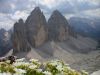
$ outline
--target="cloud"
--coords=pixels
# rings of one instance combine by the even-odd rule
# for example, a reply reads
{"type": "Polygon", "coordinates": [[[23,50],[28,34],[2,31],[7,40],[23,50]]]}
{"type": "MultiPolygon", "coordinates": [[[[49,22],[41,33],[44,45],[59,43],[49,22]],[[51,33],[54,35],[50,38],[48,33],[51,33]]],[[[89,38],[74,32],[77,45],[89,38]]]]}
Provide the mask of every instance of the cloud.
{"type": "Polygon", "coordinates": [[[24,11],[17,11],[12,15],[10,15],[12,20],[16,20],[15,21],[21,18],[25,20],[27,18],[28,14],[24,11]]]}
{"type": "Polygon", "coordinates": [[[93,9],[100,8],[100,0],[36,0],[38,1],[34,0],[0,0],[0,12],[7,13],[13,13],[17,11],[18,9],[18,11],[21,10],[19,11],[26,10],[32,10],[34,7],[39,5],[45,12],[49,14],[49,12],[52,12],[52,10],[57,9],[61,11],[63,13],[75,13],[77,11],[81,11],[93,9]]]}
{"type": "Polygon", "coordinates": [[[8,30],[9,29],[13,26],[14,23],[15,22],[9,19],[10,15],[8,14],[3,13],[5,14],[1,13],[0,13],[0,28],[4,28],[8,30]]]}
{"type": "Polygon", "coordinates": [[[4,29],[8,30],[12,28],[14,23],[10,20],[9,20],[2,22],[0,20],[0,28],[4,28],[4,29]]]}
{"type": "Polygon", "coordinates": [[[16,8],[15,4],[11,3],[10,5],[13,10],[16,8]]]}
{"type": "Polygon", "coordinates": [[[100,8],[92,10],[88,10],[81,13],[84,13],[86,15],[93,17],[95,17],[100,18],[100,8]]]}
{"type": "Polygon", "coordinates": [[[12,9],[16,6],[15,5],[16,0],[0,0],[0,12],[3,13],[11,13],[15,10],[12,9]]]}
{"type": "MultiPolygon", "coordinates": [[[[42,0],[40,1],[40,4],[47,6],[49,9],[52,9],[53,7],[56,7],[61,2],[61,0],[58,0],[56,1],[56,0],[42,0]]],[[[63,0],[62,1],[63,1],[63,0]]]]}
{"type": "Polygon", "coordinates": [[[26,18],[35,7],[35,6],[39,6],[42,10],[46,16],[48,18],[51,14],[53,11],[53,10],[57,9],[65,16],[69,18],[69,17],[74,16],[79,16],[83,15],[85,16],[83,17],[88,16],[100,17],[99,13],[100,11],[99,12],[100,6],[100,0],[0,0],[0,26],[2,25],[6,26],[4,25],[8,25],[12,26],[14,22],[18,20],[19,18],[23,18],[25,20],[26,18]]]}
{"type": "Polygon", "coordinates": [[[81,11],[84,11],[92,9],[100,8],[100,6],[97,2],[97,4],[93,2],[90,0],[64,0],[62,3],[57,6],[57,9],[61,11],[61,12],[67,14],[65,13],[70,13],[68,14],[73,13],[77,13],[81,11]]]}
{"type": "Polygon", "coordinates": [[[91,0],[99,4],[100,2],[100,0],[91,0]]]}

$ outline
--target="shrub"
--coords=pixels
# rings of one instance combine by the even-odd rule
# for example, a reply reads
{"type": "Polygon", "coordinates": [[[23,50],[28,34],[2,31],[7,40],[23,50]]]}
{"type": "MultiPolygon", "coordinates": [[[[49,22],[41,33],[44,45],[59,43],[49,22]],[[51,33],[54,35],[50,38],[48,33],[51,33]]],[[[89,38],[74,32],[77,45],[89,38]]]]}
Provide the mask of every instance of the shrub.
{"type": "Polygon", "coordinates": [[[9,63],[8,60],[4,62],[0,62],[0,75],[88,75],[88,73],[84,71],[84,70],[79,72],[69,67],[69,65],[64,63],[63,61],[58,60],[54,60],[48,61],[44,63],[39,62],[37,59],[31,59],[30,61],[26,61],[23,57],[22,59],[17,59],[16,62],[15,62],[12,64],[9,63]]]}

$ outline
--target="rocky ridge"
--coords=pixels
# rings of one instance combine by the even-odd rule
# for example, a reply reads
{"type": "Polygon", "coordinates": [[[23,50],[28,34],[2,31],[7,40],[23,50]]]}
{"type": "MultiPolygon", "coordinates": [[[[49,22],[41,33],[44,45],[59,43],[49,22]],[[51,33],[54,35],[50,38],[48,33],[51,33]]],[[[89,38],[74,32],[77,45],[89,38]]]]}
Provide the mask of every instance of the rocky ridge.
{"type": "Polygon", "coordinates": [[[47,25],[45,17],[41,11],[39,7],[36,7],[31,13],[28,17],[26,21],[25,20],[25,24],[21,18],[19,21],[19,22],[14,24],[14,28],[13,39],[13,44],[14,54],[16,52],[23,51],[27,51],[31,50],[32,47],[38,47],[42,45],[47,39],[47,28],[46,27],[47,25]]]}

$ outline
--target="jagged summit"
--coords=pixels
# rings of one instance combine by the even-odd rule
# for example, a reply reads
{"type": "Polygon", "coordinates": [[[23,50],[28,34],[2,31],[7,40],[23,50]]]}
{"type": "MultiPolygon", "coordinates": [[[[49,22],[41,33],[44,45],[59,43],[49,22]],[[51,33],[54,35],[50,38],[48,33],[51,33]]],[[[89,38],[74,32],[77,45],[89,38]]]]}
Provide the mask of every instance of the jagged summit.
{"type": "Polygon", "coordinates": [[[25,24],[28,25],[27,23],[30,21],[35,22],[33,23],[35,26],[35,23],[40,23],[39,20],[43,20],[46,21],[45,17],[42,11],[41,13],[41,9],[38,7],[34,8],[34,9],[31,13],[26,20],[25,24]]]}
{"type": "Polygon", "coordinates": [[[35,7],[33,11],[32,10],[31,14],[34,14],[39,13],[37,14],[41,13],[41,11],[40,7],[35,7]]]}
{"type": "Polygon", "coordinates": [[[56,15],[54,14],[59,15],[63,15],[59,12],[61,11],[55,10],[54,10],[52,14],[52,15],[56,15]]]}
{"type": "Polygon", "coordinates": [[[27,41],[26,35],[26,31],[25,22],[24,24],[23,19],[19,19],[19,21],[14,24],[14,31],[12,36],[12,40],[13,44],[14,53],[22,51],[26,51],[30,50],[30,47],[27,41]]]}
{"type": "MultiPolygon", "coordinates": [[[[51,18],[48,19],[54,18],[52,19],[55,19],[53,20],[58,19],[55,21],[61,22],[63,20],[64,23],[65,21],[67,26],[68,24],[68,23],[66,19],[61,13],[60,11],[56,10],[55,9],[51,15],[51,18]],[[60,21],[60,20],[61,20],[61,21],[60,21]]],[[[48,21],[49,21],[50,20],[48,20],[48,21]]]]}
{"type": "Polygon", "coordinates": [[[25,23],[25,24],[27,28],[27,34],[26,32],[28,41],[32,46],[33,47],[37,47],[44,43],[47,38],[47,29],[46,31],[47,27],[46,29],[47,24],[46,19],[44,15],[41,11],[39,7],[36,7],[32,12],[28,18],[27,19],[25,23]],[[42,34],[44,35],[41,35],[42,34]],[[40,38],[40,36],[41,36],[41,37],[40,38]]]}
{"type": "Polygon", "coordinates": [[[49,35],[49,39],[53,40],[57,40],[62,41],[67,39],[69,31],[69,26],[68,28],[69,25],[65,17],[57,10],[55,10],[52,14],[48,21],[48,25],[49,35]]]}
{"type": "Polygon", "coordinates": [[[55,25],[56,26],[60,27],[60,26],[65,26],[66,29],[66,26],[69,26],[68,22],[66,19],[58,10],[54,10],[50,17],[48,21],[48,24],[52,26],[53,25],[53,26],[55,25]],[[52,25],[51,24],[52,24],[52,25]]]}
{"type": "Polygon", "coordinates": [[[18,21],[19,23],[23,22],[24,23],[23,19],[21,17],[18,21]]]}
{"type": "Polygon", "coordinates": [[[19,29],[23,26],[24,22],[23,19],[19,19],[17,23],[16,21],[14,25],[14,30],[19,29]],[[19,26],[20,24],[20,28],[19,26]],[[17,29],[17,27],[18,27],[18,28],[17,29]]]}

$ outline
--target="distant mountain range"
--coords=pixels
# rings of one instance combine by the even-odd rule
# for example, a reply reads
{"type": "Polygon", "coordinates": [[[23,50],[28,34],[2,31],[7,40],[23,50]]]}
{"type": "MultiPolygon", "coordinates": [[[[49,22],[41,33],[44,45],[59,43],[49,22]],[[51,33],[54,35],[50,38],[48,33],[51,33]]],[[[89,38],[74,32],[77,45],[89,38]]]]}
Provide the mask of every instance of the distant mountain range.
{"type": "Polygon", "coordinates": [[[69,19],[69,22],[72,27],[73,27],[76,32],[87,37],[88,36],[97,40],[100,40],[100,19],[95,19],[83,18],[77,17],[73,17],[69,19]]]}
{"type": "Polygon", "coordinates": [[[5,54],[11,49],[12,49],[11,36],[11,32],[9,31],[3,30],[5,29],[0,29],[0,56],[1,56],[5,54]]]}

